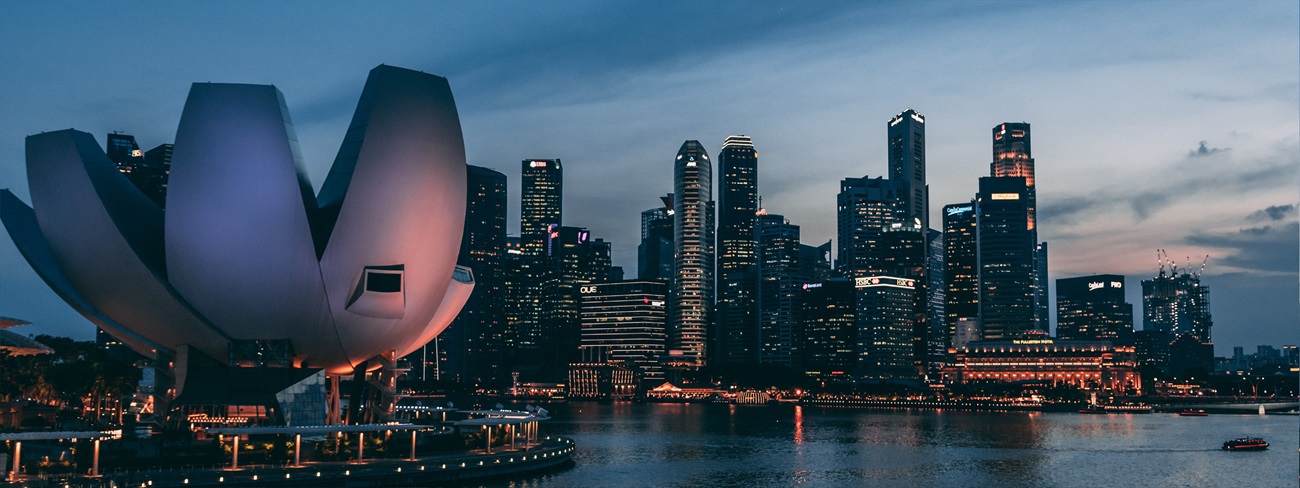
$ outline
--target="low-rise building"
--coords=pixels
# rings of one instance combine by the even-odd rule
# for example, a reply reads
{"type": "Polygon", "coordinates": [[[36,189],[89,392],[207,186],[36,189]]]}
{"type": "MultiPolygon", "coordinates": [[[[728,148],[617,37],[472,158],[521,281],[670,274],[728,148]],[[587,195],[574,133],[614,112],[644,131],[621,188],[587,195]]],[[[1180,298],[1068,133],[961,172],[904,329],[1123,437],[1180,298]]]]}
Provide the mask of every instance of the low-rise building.
{"type": "Polygon", "coordinates": [[[943,368],[944,383],[951,384],[986,381],[1018,382],[1025,381],[1048,381],[1088,389],[1136,394],[1142,389],[1133,346],[1115,346],[1108,341],[1075,341],[1044,338],[1031,339],[974,341],[961,348],[950,349],[954,361],[943,368]]]}

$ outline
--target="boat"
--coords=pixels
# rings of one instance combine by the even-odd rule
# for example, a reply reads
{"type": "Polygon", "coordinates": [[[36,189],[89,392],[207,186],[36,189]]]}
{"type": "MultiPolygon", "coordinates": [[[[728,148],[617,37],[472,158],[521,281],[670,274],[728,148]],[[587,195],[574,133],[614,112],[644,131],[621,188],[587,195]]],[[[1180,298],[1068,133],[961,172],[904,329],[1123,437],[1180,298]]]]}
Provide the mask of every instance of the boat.
{"type": "Polygon", "coordinates": [[[1078,413],[1085,414],[1105,414],[1110,413],[1101,407],[1096,405],[1090,405],[1077,411],[1078,413]]]}
{"type": "Polygon", "coordinates": [[[1206,416],[1208,415],[1205,410],[1195,409],[1187,409],[1178,413],[1179,416],[1206,416]]]}
{"type": "Polygon", "coordinates": [[[1222,450],[1230,451],[1251,450],[1264,450],[1268,448],[1269,444],[1260,437],[1243,437],[1223,442],[1222,450]]]}

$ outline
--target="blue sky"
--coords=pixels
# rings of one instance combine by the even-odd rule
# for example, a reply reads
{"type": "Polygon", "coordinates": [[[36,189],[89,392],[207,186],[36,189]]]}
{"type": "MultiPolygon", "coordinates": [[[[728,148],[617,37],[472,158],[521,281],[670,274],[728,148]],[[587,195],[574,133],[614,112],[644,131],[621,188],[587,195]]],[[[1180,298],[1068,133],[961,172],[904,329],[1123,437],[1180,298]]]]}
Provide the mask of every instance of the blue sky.
{"type": "MultiPolygon", "coordinates": [[[[562,157],[566,168],[564,219],[614,243],[615,262],[634,272],[639,213],[671,189],[671,159],[684,139],[698,139],[715,154],[728,134],[748,134],[759,150],[763,205],[802,226],[804,242],[819,243],[834,237],[834,196],[841,178],[885,173],[885,126],[890,116],[910,107],[927,116],[928,177],[934,222],[942,205],[970,200],[991,159],[990,128],[1003,121],[1031,122],[1038,179],[1040,238],[1049,241],[1052,278],[1094,273],[1125,273],[1131,290],[1155,272],[1157,247],[1196,267],[1209,254],[1204,283],[1209,285],[1219,354],[1233,347],[1300,342],[1300,224],[1300,9],[1295,2],[901,2],[897,3],[573,2],[196,3],[6,3],[0,6],[0,87],[0,184],[27,199],[22,138],[31,133],[73,127],[102,137],[115,129],[136,135],[145,148],[172,140],[190,82],[204,81],[274,84],[285,94],[313,181],[319,187],[336,152],[368,70],[381,62],[447,76],[457,97],[470,163],[497,169],[510,178],[512,232],[517,230],[519,160],[562,157]]],[[[0,239],[0,313],[36,323],[18,331],[90,337],[92,328],[43,285],[6,239],[0,239]]],[[[1141,298],[1129,293],[1139,315],[1141,298]]]]}

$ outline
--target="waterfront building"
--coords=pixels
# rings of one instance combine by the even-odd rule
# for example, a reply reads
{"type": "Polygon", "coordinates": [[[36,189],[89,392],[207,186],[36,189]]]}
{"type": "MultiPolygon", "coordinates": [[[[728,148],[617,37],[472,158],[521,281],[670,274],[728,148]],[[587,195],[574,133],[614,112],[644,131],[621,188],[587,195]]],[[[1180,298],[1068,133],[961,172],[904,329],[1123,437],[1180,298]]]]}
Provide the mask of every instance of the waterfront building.
{"type": "MultiPolygon", "coordinates": [[[[870,261],[870,272],[882,275],[905,278],[914,282],[914,299],[912,323],[913,367],[918,374],[923,374],[928,353],[929,332],[928,315],[928,294],[926,290],[927,270],[926,260],[929,250],[924,230],[916,224],[895,223],[882,229],[876,252],[870,261]]],[[[870,309],[863,313],[873,313],[870,309]]]]}
{"type": "Polygon", "coordinates": [[[717,265],[716,338],[713,356],[717,363],[728,365],[748,364],[757,362],[761,353],[757,346],[764,341],[759,338],[758,290],[759,286],[758,241],[756,233],[758,226],[758,155],[749,136],[728,136],[718,155],[719,183],[717,246],[717,265]]]}
{"type": "Polygon", "coordinates": [[[520,235],[525,256],[534,257],[544,255],[549,236],[548,232],[552,226],[557,227],[562,225],[563,170],[560,159],[526,159],[521,162],[521,218],[520,235]]]}
{"type": "Polygon", "coordinates": [[[944,302],[945,350],[953,345],[953,341],[958,329],[958,323],[963,320],[978,321],[979,311],[979,288],[976,238],[977,230],[977,215],[975,211],[975,202],[946,205],[943,210],[944,228],[944,302]]]}
{"type": "Polygon", "coordinates": [[[856,321],[856,290],[853,280],[846,278],[832,278],[827,280],[806,282],[800,287],[801,319],[803,332],[797,340],[802,370],[811,377],[823,380],[846,377],[854,371],[857,358],[856,321]]]}
{"type": "Polygon", "coordinates": [[[1132,346],[1116,346],[1107,341],[1075,341],[1044,339],[1014,339],[970,342],[954,350],[954,360],[943,367],[943,380],[948,384],[989,381],[1016,382],[1038,381],[1064,384],[1084,389],[1096,389],[1106,392],[1129,395],[1140,394],[1141,384],[1132,346]]]}
{"type": "Polygon", "coordinates": [[[798,290],[807,279],[799,275],[799,249],[800,227],[792,224],[781,215],[764,213],[758,217],[758,261],[760,272],[758,300],[758,363],[791,366],[796,364],[795,339],[803,334],[798,330],[798,290]]]}
{"type": "Polygon", "coordinates": [[[915,327],[917,294],[924,295],[915,278],[877,275],[855,278],[857,309],[855,316],[857,351],[856,367],[860,376],[867,378],[913,378],[917,376],[915,357],[915,327]]]}
{"type": "Polygon", "coordinates": [[[1125,278],[1121,275],[1106,274],[1077,277],[1057,280],[1057,337],[1063,340],[1104,340],[1120,346],[1134,346],[1133,331],[1133,306],[1125,301],[1125,278]]]}
{"type": "Polygon", "coordinates": [[[592,363],[583,362],[570,364],[568,371],[568,381],[564,384],[566,399],[607,400],[629,400],[639,396],[643,382],[639,372],[622,364],[602,362],[592,363]]]}
{"type": "Polygon", "coordinates": [[[668,284],[662,280],[637,280],[586,285],[579,287],[582,296],[581,321],[581,356],[584,363],[611,362],[623,364],[638,371],[647,380],[663,380],[663,373],[659,360],[666,350],[667,340],[667,308],[668,284]]]}
{"type": "MultiPolygon", "coordinates": [[[[47,132],[27,137],[27,172],[32,208],[7,191],[0,193],[0,214],[15,244],[36,271],[70,306],[131,348],[163,364],[175,365],[174,390],[180,393],[173,405],[248,405],[220,385],[236,385],[279,404],[269,421],[293,424],[340,421],[338,388],[324,388],[346,374],[356,379],[348,420],[355,423],[391,420],[398,358],[415,351],[444,331],[475,287],[471,271],[456,264],[465,218],[466,168],[460,126],[447,79],[387,65],[371,70],[340,153],[317,195],[311,194],[281,93],[274,86],[219,83],[193,83],[177,131],[165,211],[134,188],[90,134],[73,130],[47,132]]],[[[144,158],[133,144],[110,144],[111,150],[127,149],[132,162],[144,158]]]]}
{"type": "Polygon", "coordinates": [[[674,223],[672,206],[672,193],[661,198],[664,207],[648,209],[641,213],[641,239],[638,249],[638,279],[647,280],[652,279],[673,280],[674,236],[674,223]]]}
{"type": "Polygon", "coordinates": [[[1034,263],[1035,245],[1033,233],[1026,227],[1028,208],[1028,188],[1024,177],[984,177],[979,180],[980,191],[976,201],[976,237],[979,301],[979,315],[985,340],[1021,338],[1035,328],[1034,279],[1034,263]]]}
{"type": "Polygon", "coordinates": [[[889,179],[898,185],[901,215],[901,221],[908,224],[916,222],[923,229],[929,229],[928,187],[926,183],[925,142],[925,122],[922,115],[910,108],[890,118],[887,126],[889,179]]]}
{"type": "Polygon", "coordinates": [[[1143,280],[1143,331],[1149,331],[1153,361],[1165,375],[1181,378],[1188,376],[1203,376],[1213,368],[1213,360],[1211,330],[1213,324],[1209,304],[1209,289],[1201,283],[1200,273],[1180,270],[1166,258],[1161,259],[1158,275],[1150,280],[1143,280]],[[1179,347],[1173,347],[1176,340],[1179,347]]]}
{"type": "Polygon", "coordinates": [[[840,276],[859,277],[871,274],[870,261],[877,250],[881,229],[903,221],[901,203],[897,186],[893,181],[879,177],[875,178],[864,177],[842,179],[837,201],[837,225],[838,249],[837,266],[840,276]]]}
{"type": "Polygon", "coordinates": [[[712,197],[712,165],[706,150],[697,140],[687,140],[681,145],[674,162],[674,191],[673,195],[674,223],[674,276],[670,302],[670,348],[681,352],[673,361],[682,366],[704,366],[707,355],[706,335],[711,323],[714,304],[714,204],[712,197]]]}
{"type": "Polygon", "coordinates": [[[1035,248],[1033,281],[1035,310],[1034,315],[1034,329],[1044,334],[1050,333],[1049,290],[1048,285],[1049,281],[1048,264],[1048,244],[1040,241],[1035,248]]]}
{"type": "Polygon", "coordinates": [[[437,339],[437,344],[426,345],[419,357],[410,357],[413,362],[421,365],[416,371],[421,380],[434,379],[430,370],[437,373],[440,379],[464,382],[468,384],[503,381],[509,376],[502,359],[506,358],[506,278],[503,266],[506,260],[507,179],[504,174],[487,168],[471,165],[467,167],[466,217],[457,264],[471,268],[477,285],[459,315],[437,339]],[[426,362],[437,357],[441,362],[430,367],[426,362]]]}

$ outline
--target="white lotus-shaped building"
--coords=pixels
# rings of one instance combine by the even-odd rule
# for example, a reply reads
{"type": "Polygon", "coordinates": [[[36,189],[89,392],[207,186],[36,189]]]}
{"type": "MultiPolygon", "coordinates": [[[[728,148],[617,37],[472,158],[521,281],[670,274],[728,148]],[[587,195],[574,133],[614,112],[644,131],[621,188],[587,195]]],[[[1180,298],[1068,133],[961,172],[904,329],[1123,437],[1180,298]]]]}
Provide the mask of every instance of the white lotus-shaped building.
{"type": "Polygon", "coordinates": [[[313,195],[284,99],[274,86],[207,83],[193,84],[176,135],[164,211],[123,176],[90,134],[70,129],[29,136],[25,143],[31,202],[30,208],[7,190],[0,194],[0,217],[23,256],[54,291],[85,317],[140,352],[154,356],[196,351],[225,364],[237,353],[272,344],[285,345],[293,365],[344,375],[376,356],[410,354],[442,331],[459,311],[474,286],[469,269],[456,267],[465,211],[466,167],[462,131],[447,79],[387,65],[372,69],[337,157],[318,195],[313,195]]]}

